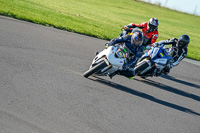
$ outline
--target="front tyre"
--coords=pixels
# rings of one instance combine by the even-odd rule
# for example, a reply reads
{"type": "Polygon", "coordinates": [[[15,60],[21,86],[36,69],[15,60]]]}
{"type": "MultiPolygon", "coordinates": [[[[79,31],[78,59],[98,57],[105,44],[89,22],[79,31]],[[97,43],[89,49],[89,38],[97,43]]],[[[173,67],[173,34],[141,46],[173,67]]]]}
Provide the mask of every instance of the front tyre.
{"type": "Polygon", "coordinates": [[[96,65],[84,73],[83,75],[85,78],[89,78],[88,77],[96,72],[100,71],[102,69],[107,66],[106,62],[102,61],[104,62],[102,62],[97,65],[96,65]]]}
{"type": "Polygon", "coordinates": [[[142,63],[135,67],[135,74],[137,75],[142,71],[150,65],[145,61],[142,62],[142,63]]]}

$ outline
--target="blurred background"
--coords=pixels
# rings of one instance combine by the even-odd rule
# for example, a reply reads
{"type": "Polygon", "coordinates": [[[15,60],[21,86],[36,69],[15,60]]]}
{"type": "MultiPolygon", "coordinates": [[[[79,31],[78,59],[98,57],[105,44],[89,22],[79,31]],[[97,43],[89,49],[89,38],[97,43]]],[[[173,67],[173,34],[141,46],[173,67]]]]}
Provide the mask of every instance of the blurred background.
{"type": "Polygon", "coordinates": [[[200,16],[200,0],[140,0],[143,1],[148,2],[150,3],[159,5],[165,7],[175,10],[187,13],[192,14],[199,16],[200,16]]]}

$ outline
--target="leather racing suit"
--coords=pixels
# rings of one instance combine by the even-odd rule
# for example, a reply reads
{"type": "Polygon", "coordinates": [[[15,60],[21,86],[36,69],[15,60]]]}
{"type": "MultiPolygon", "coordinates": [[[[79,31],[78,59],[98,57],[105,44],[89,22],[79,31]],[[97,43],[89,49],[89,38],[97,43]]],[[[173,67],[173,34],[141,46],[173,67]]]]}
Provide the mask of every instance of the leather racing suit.
{"type": "Polygon", "coordinates": [[[166,74],[168,74],[170,70],[170,68],[171,68],[178,65],[187,55],[188,47],[180,48],[179,48],[176,46],[178,42],[178,39],[176,38],[171,38],[173,39],[169,39],[165,41],[160,41],[157,43],[152,44],[155,45],[161,45],[159,44],[170,45],[170,44],[173,45],[169,48],[168,49],[168,55],[172,56],[173,59],[172,62],[168,62],[168,63],[164,69],[163,70],[165,71],[162,71],[166,74]]]}
{"type": "Polygon", "coordinates": [[[158,29],[155,30],[151,32],[148,31],[147,27],[148,23],[146,22],[138,24],[132,23],[128,24],[127,26],[129,29],[128,28],[127,32],[131,32],[133,30],[131,29],[137,27],[141,29],[142,29],[142,30],[144,37],[143,46],[147,46],[148,45],[152,46],[153,43],[155,43],[158,37],[158,29]]]}

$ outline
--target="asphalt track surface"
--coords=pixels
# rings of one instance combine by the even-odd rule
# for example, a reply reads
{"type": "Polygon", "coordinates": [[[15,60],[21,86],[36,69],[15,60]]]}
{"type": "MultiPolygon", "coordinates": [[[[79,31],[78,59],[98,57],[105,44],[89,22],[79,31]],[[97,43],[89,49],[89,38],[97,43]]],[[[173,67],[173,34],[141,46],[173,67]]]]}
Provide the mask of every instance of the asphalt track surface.
{"type": "Polygon", "coordinates": [[[121,76],[115,76],[112,80],[107,77],[92,77],[86,80],[82,75],[88,68],[94,56],[94,53],[103,49],[106,41],[82,35],[30,23],[4,17],[0,17],[0,133],[200,133],[200,66],[184,61],[178,66],[173,69],[169,75],[157,78],[149,78],[145,80],[136,77],[133,81],[121,76]]]}

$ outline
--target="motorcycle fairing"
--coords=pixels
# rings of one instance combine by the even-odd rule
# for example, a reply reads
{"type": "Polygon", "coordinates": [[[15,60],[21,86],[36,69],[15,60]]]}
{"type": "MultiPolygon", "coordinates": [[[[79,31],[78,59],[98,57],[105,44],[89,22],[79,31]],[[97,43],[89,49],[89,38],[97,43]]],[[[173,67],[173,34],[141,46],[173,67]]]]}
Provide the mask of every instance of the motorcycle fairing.
{"type": "Polygon", "coordinates": [[[152,61],[158,64],[165,65],[169,59],[173,59],[172,58],[171,56],[166,56],[164,52],[163,54],[163,50],[162,47],[153,47],[151,50],[143,55],[142,58],[149,57],[150,56],[152,61]]]}
{"type": "Polygon", "coordinates": [[[105,49],[96,56],[93,61],[92,64],[99,60],[100,59],[104,56],[106,56],[108,61],[109,62],[115,66],[119,66],[120,67],[124,64],[125,58],[116,58],[115,55],[116,50],[117,52],[118,47],[112,46],[108,47],[107,49],[105,49]]]}

